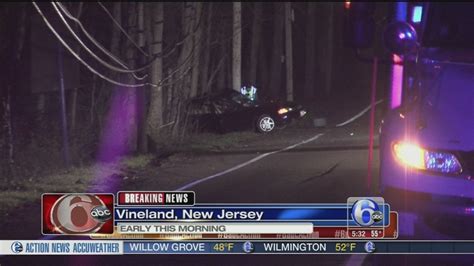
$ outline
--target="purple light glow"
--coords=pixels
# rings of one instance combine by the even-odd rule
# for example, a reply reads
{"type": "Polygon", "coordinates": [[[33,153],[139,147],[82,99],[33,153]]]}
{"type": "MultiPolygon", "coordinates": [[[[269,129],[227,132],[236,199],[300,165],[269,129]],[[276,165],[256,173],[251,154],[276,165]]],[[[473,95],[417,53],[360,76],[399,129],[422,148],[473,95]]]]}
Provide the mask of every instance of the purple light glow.
{"type": "Polygon", "coordinates": [[[399,33],[399,37],[400,39],[404,39],[406,37],[405,34],[406,33],[399,33]]]}
{"type": "Polygon", "coordinates": [[[134,138],[131,136],[136,135],[136,95],[134,90],[120,88],[116,88],[112,97],[110,108],[108,113],[104,130],[101,137],[97,159],[100,164],[95,175],[94,185],[90,188],[90,192],[113,192],[118,190],[120,184],[121,178],[113,174],[109,169],[117,168],[120,163],[120,158],[129,152],[130,143],[134,138]]]}
{"type": "MultiPolygon", "coordinates": [[[[403,67],[404,66],[396,64],[398,65],[393,65],[392,69],[391,86],[391,100],[390,104],[392,110],[393,109],[401,105],[402,93],[403,68],[403,67]]],[[[396,61],[401,59],[397,57],[399,56],[394,55],[394,59],[393,57],[394,62],[398,62],[396,61]]]]}

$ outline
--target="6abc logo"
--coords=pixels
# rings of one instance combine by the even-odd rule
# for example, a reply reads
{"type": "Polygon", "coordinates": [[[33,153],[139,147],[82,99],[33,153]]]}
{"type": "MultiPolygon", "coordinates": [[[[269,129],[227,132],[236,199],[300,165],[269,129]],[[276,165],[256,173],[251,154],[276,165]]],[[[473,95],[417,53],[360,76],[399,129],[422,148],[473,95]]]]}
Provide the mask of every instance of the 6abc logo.
{"type": "Polygon", "coordinates": [[[43,194],[42,200],[43,216],[43,224],[42,228],[43,234],[95,234],[93,233],[109,234],[113,234],[113,204],[114,202],[112,194],[43,194]]]}
{"type": "Polygon", "coordinates": [[[384,212],[380,211],[379,204],[375,201],[371,199],[360,199],[355,202],[352,206],[351,214],[354,221],[360,226],[367,227],[372,225],[383,220],[383,213],[384,212]]]}

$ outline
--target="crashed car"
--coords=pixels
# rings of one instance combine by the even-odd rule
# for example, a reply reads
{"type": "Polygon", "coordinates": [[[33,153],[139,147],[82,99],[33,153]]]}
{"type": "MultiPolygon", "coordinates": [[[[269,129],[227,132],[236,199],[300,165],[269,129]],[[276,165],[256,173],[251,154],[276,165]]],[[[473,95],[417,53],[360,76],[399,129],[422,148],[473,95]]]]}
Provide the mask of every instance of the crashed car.
{"type": "Polygon", "coordinates": [[[252,100],[237,91],[231,90],[227,90],[222,92],[198,98],[192,99],[190,105],[188,112],[191,123],[200,131],[209,131],[223,133],[232,131],[255,130],[261,133],[268,133],[273,131],[277,128],[281,128],[287,125],[296,119],[303,117],[306,113],[302,106],[291,102],[264,101],[252,100]]]}

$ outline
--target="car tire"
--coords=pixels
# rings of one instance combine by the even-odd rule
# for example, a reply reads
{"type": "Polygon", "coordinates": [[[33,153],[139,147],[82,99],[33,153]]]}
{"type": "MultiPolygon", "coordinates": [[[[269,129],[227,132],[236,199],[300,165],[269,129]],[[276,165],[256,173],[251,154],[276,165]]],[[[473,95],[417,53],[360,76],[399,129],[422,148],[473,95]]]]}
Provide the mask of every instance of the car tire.
{"type": "Polygon", "coordinates": [[[276,128],[276,124],[275,119],[270,116],[271,115],[263,114],[256,120],[256,128],[259,133],[268,133],[272,132],[276,128]]]}

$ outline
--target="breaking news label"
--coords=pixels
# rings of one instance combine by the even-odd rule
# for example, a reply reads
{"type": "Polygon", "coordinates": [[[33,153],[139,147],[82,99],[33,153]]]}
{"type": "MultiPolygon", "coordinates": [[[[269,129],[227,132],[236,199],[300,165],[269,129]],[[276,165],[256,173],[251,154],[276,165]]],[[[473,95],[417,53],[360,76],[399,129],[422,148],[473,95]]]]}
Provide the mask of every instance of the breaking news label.
{"type": "Polygon", "coordinates": [[[194,205],[195,201],[195,193],[191,191],[187,192],[159,191],[161,192],[153,191],[142,191],[138,192],[130,191],[119,191],[117,194],[117,204],[120,205],[186,205],[190,206],[194,205]]]}

